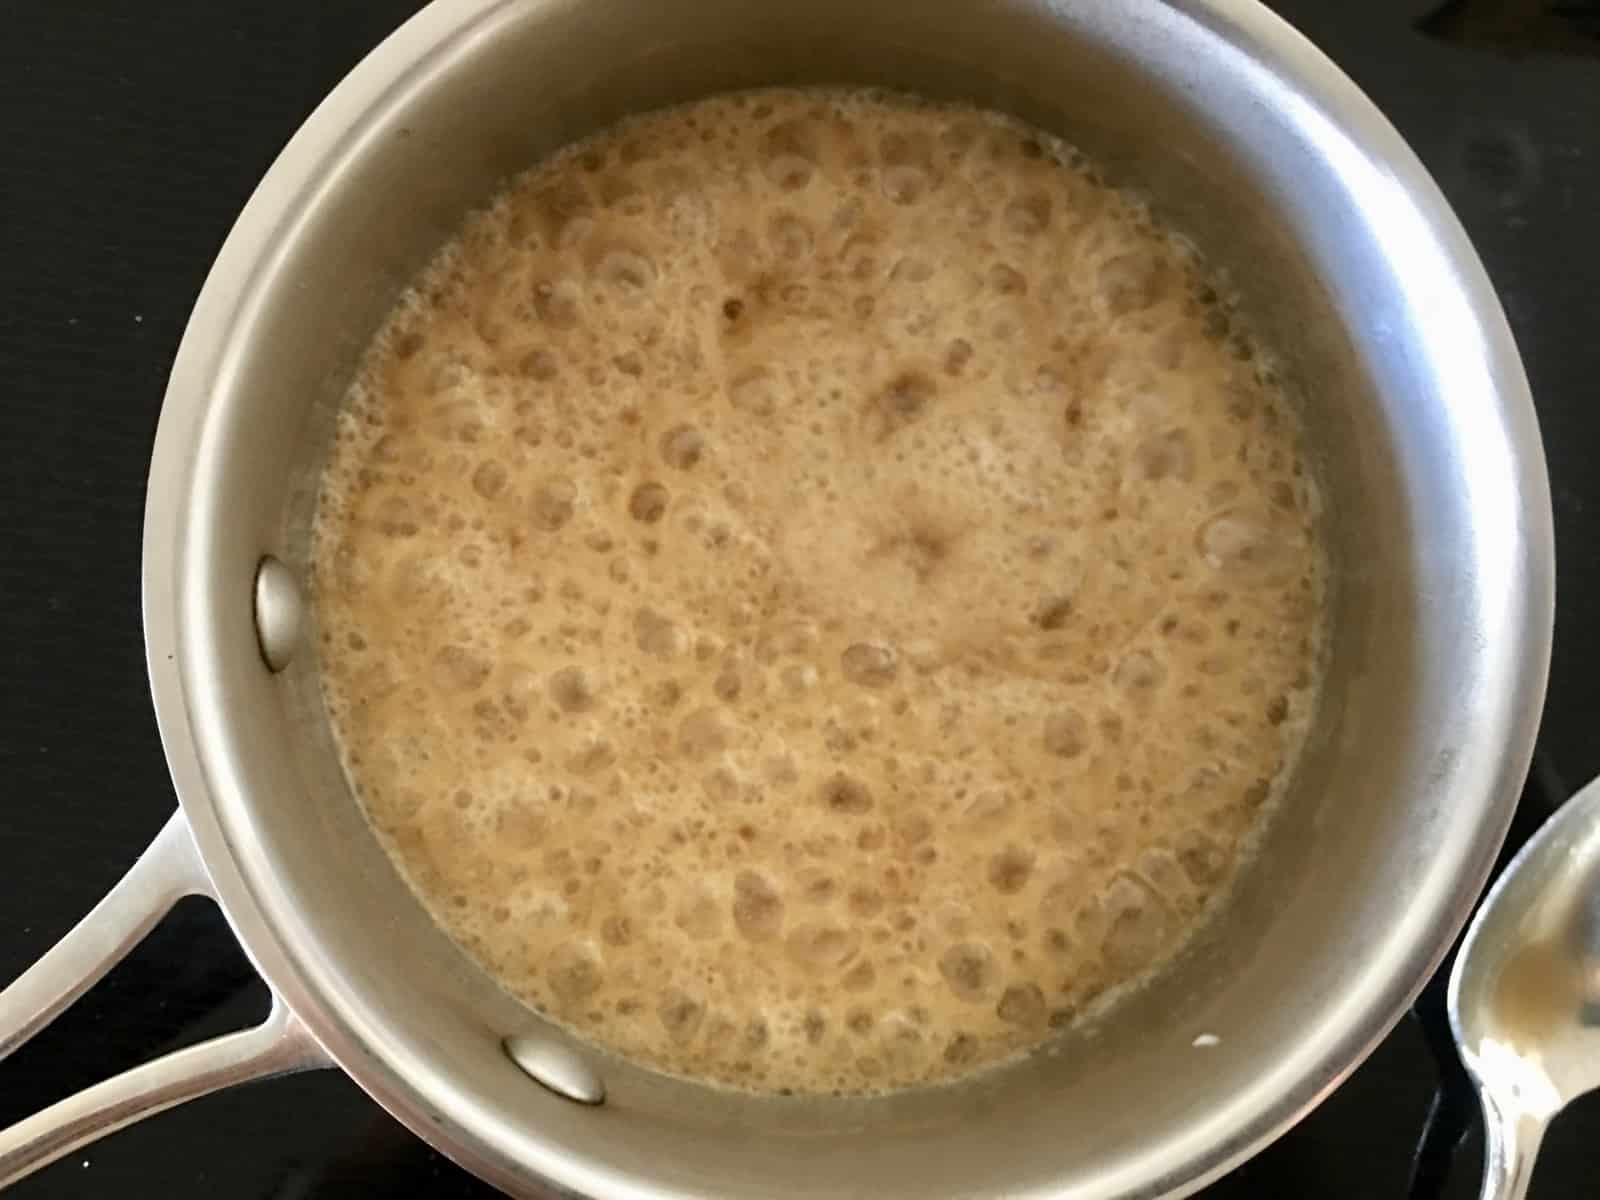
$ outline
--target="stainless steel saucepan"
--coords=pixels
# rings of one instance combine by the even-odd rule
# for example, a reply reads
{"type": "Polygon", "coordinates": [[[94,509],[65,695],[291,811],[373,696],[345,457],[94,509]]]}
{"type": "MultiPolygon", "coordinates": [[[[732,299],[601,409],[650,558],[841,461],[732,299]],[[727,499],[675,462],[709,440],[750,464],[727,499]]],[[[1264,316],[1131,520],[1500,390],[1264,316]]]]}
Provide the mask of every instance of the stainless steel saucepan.
{"type": "Polygon", "coordinates": [[[1499,846],[1527,764],[1545,683],[1552,615],[1552,537],[1547,480],[1527,384],[1499,305],[1464,233],[1417,159],[1353,83],[1254,0],[440,0],[391,36],[333,92],[283,151],[239,218],[198,300],[171,376],[151,466],[144,553],[145,626],[152,691],[181,808],[112,895],[0,998],[0,1055],[15,1047],[101,975],[183,893],[212,895],[277,999],[267,1022],[128,1071],[0,1133],[0,1181],[15,1178],[93,1137],[212,1088],[289,1070],[337,1064],[407,1126],[470,1170],[514,1194],[610,1197],[1147,1197],[1191,1192],[1265,1145],[1331,1091],[1392,1025],[1463,924],[1499,846]],[[1332,501],[1328,524],[1336,555],[1334,648],[1324,711],[1285,806],[1230,910],[1187,958],[1093,1031],[1066,1034],[1057,1050],[957,1086],[873,1100],[752,1099],[662,1077],[574,1043],[504,994],[433,926],[370,834],[336,764],[304,628],[307,533],[334,412],[360,352],[406,282],[496,184],[551,150],[628,113],[742,86],[808,82],[867,82],[1001,108],[1066,136],[1134,185],[1229,270],[1265,337],[1288,358],[1332,501]]]}

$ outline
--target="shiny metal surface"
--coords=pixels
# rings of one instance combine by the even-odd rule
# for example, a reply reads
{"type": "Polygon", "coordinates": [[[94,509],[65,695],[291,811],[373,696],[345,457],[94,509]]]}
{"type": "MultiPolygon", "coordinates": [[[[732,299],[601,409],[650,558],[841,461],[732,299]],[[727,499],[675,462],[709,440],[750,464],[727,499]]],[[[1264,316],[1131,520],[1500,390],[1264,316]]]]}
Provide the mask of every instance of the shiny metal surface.
{"type": "Polygon", "coordinates": [[[1600,1087],[1600,780],[1572,797],[1521,851],[1496,884],[1468,930],[1452,973],[1449,1000],[1450,1021],[1464,1062],[1478,1088],[1484,1107],[1487,1147],[1483,1200],[1519,1200],[1526,1193],[1539,1143],[1550,1120],[1577,1097],[1600,1087]]]}
{"type": "Polygon", "coordinates": [[[1494,858],[1526,767],[1548,667],[1552,573],[1548,487],[1526,382],[1496,298],[1459,226],[1412,153],[1347,79],[1289,28],[1249,0],[923,0],[915,6],[813,0],[440,0],[396,33],[341,84],[288,145],[240,217],[202,291],[172,373],[152,466],[146,521],[144,597],[151,685],[176,788],[217,895],[255,965],[320,1046],[386,1108],[457,1161],[514,1194],[607,1196],[1144,1197],[1191,1192],[1261,1146],[1327,1094],[1392,1024],[1460,928],[1494,858]],[[958,1087],[866,1100],[752,1099],[669,1080],[573,1043],[508,998],[428,921],[367,830],[338,769],[308,653],[275,675],[263,665],[248,588],[264,554],[303,577],[311,507],[335,409],[360,351],[404,285],[471,207],[536,157],[625,113],[739,86],[840,81],[879,84],[1004,108],[1078,142],[1225,265],[1265,338],[1280,348],[1322,460],[1337,567],[1335,636],[1323,714],[1287,802],[1229,912],[1180,963],[1096,1029],[1066,1035],[1054,1051],[958,1087]],[[604,1075],[607,1103],[585,1108],[533,1084],[502,1046],[531,1033],[604,1075]]]}
{"type": "Polygon", "coordinates": [[[257,568],[253,593],[254,617],[261,656],[271,671],[281,671],[300,648],[307,620],[306,601],[299,580],[282,561],[270,555],[263,558],[257,568]]]}
{"type": "Polygon", "coordinates": [[[539,1034],[526,1034],[505,1040],[506,1053],[516,1065],[538,1083],[566,1099],[582,1104],[597,1105],[605,1101],[604,1083],[590,1061],[571,1047],[539,1034]]]}
{"type": "MultiPolygon", "coordinates": [[[[0,1132],[0,1189],[94,1139],[179,1103],[225,1087],[286,1072],[329,1064],[289,1011],[278,1001],[262,1025],[170,1053],[69,1097],[0,1132]]],[[[181,897],[212,893],[181,812],[168,821],[147,850],[97,906],[35,965],[0,993],[0,1061],[14,1051],[120,961],[181,897]]]]}
{"type": "Polygon", "coordinates": [[[5,1059],[86,991],[130,951],[181,897],[206,891],[206,882],[181,815],[174,813],[141,856],[111,891],[64,937],[33,966],[0,992],[0,1060],[5,1059]]]}

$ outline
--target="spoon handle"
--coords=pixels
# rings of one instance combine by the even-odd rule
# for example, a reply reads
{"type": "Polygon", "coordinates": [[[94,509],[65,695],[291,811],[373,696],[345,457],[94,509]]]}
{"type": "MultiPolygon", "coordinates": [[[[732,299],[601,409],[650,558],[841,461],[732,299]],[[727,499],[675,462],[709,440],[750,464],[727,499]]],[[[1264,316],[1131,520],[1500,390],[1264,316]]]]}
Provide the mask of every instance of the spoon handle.
{"type": "Polygon", "coordinates": [[[1484,1177],[1480,1200],[1522,1200],[1527,1194],[1537,1155],[1549,1118],[1503,1102],[1484,1089],[1481,1093],[1485,1127],[1485,1148],[1484,1177]]]}

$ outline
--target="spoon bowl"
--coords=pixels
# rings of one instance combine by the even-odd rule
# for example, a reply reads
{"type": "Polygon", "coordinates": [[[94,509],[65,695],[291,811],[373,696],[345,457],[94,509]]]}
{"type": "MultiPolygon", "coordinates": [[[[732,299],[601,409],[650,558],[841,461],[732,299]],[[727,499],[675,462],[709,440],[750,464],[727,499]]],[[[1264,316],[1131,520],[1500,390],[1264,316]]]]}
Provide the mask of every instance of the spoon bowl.
{"type": "Polygon", "coordinates": [[[1572,1100],[1600,1086],[1600,783],[1597,779],[1571,798],[1520,851],[1490,892],[1470,926],[1451,974],[1448,1011],[1457,1046],[1482,1100],[1487,1135],[1483,1200],[1516,1200],[1526,1194],[1538,1147],[1549,1121],[1572,1100]]]}

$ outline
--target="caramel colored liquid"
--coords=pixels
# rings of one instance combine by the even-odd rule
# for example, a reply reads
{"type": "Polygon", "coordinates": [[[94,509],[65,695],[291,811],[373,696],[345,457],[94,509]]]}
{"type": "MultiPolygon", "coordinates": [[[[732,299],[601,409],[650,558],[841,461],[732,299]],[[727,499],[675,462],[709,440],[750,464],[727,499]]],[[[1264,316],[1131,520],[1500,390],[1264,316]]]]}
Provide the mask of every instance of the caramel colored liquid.
{"type": "Polygon", "coordinates": [[[344,414],[321,499],[314,575],[328,705],[354,789],[395,861],[441,926],[521,999],[599,1045],[669,1072],[757,1091],[864,1092],[942,1081],[1035,1048],[1105,995],[1168,962],[1225,892],[1301,742],[1312,706],[1324,611],[1318,504],[1291,411],[1192,251],[1058,142],[996,115],[859,93],[772,91],[720,98],[628,121],[537,166],[465,226],[377,338],[344,414]]]}

